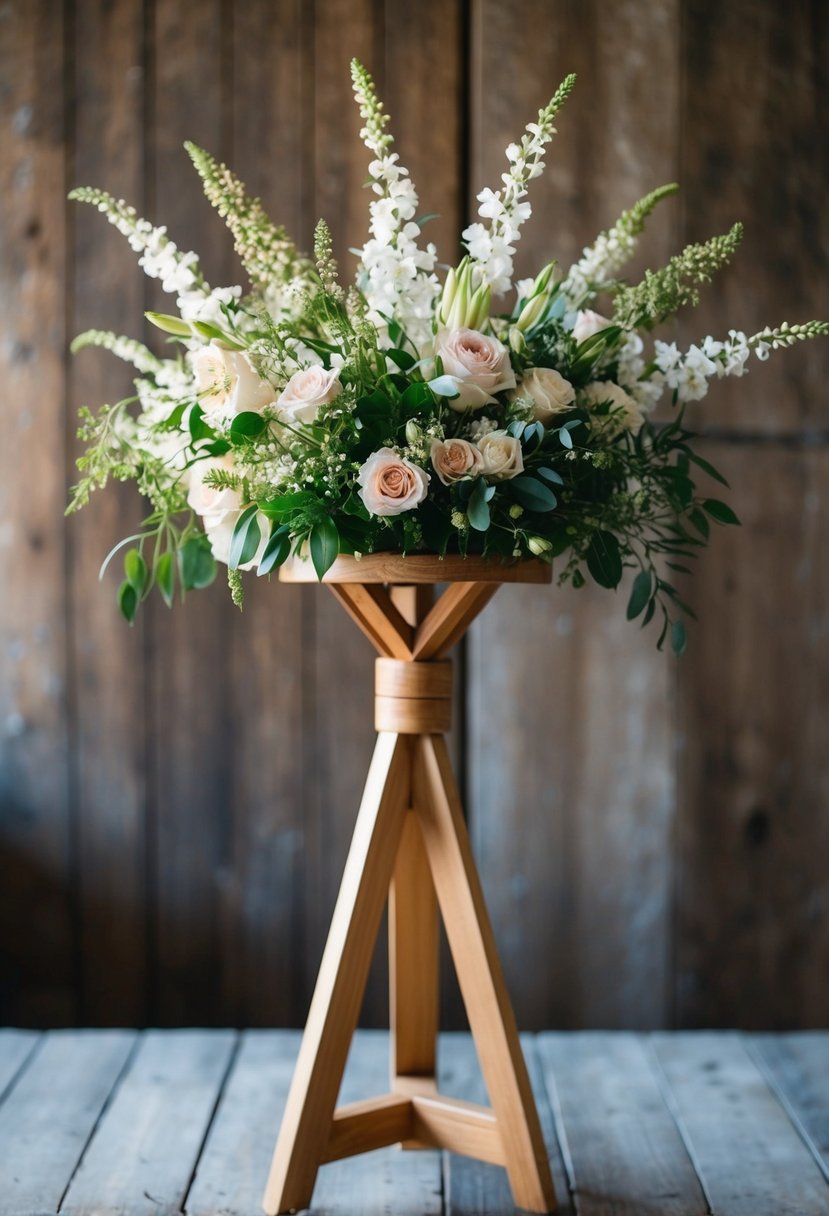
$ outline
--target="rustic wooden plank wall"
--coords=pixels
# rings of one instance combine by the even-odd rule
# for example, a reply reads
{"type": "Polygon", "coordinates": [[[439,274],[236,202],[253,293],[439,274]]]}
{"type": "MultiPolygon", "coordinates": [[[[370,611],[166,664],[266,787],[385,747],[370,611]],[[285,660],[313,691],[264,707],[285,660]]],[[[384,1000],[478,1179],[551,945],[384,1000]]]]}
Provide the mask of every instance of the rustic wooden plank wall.
{"type": "MultiPolygon", "coordinates": [[[[180,143],[192,137],[229,161],[304,243],[325,213],[343,261],[365,233],[364,159],[347,74],[353,53],[372,67],[392,112],[403,161],[411,167],[444,259],[456,258],[456,234],[480,187],[500,173],[502,151],[568,70],[579,72],[520,253],[522,271],[554,253],[565,261],[642,192],[680,175],[685,190],[654,219],[638,268],[742,216],[748,229],[743,256],[678,337],[829,314],[826,109],[829,14],[820,0],[792,5],[704,0],[423,0],[63,0],[7,0],[0,8],[0,378],[6,427],[0,446],[0,867],[0,1020],[24,1024],[298,1024],[304,1018],[372,741],[370,652],[328,597],[313,590],[252,585],[241,617],[218,585],[172,614],[157,606],[130,632],[95,578],[101,555],[140,518],[133,494],[113,492],[68,524],[62,517],[77,407],[127,393],[128,372],[101,353],[66,359],[66,338],[95,324],[141,336],[140,311],[158,301],[122,239],[93,212],[63,202],[68,186],[99,183],[168,225],[175,240],[200,251],[211,282],[235,281],[230,239],[203,199],[180,143]]],[[[622,594],[505,589],[473,630],[467,650],[459,748],[473,836],[520,1021],[524,1026],[812,1026],[829,1019],[827,576],[827,350],[817,346],[781,356],[750,380],[722,386],[697,411],[712,453],[732,475],[743,531],[717,535],[692,592],[704,615],[682,663],[655,654],[651,638],[624,623],[622,594]]],[[[366,1001],[367,1024],[385,1020],[384,962],[378,958],[366,1001]]],[[[446,1019],[461,1016],[451,989],[446,1019]]]]}

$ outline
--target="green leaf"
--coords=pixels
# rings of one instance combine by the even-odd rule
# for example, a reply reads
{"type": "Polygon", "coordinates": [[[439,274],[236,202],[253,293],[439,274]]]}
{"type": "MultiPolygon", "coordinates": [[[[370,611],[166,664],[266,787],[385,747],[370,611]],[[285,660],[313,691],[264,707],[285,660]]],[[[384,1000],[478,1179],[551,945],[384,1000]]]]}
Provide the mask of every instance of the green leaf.
{"type": "Polygon", "coordinates": [[[454,378],[447,375],[441,375],[429,381],[428,386],[437,396],[449,399],[458,398],[460,393],[454,378]]]}
{"type": "Polygon", "coordinates": [[[586,553],[587,566],[592,576],[599,585],[609,588],[616,588],[622,576],[622,559],[617,539],[612,533],[605,531],[597,531],[592,538],[586,553]]]}
{"type": "Polygon", "coordinates": [[[326,517],[314,526],[310,534],[309,540],[311,556],[317,576],[321,580],[338,556],[339,550],[339,536],[337,528],[334,522],[330,517],[326,517]]]}
{"type": "Polygon", "coordinates": [[[695,507],[688,514],[688,518],[691,523],[702,536],[707,539],[710,533],[710,525],[703,511],[699,508],[695,507]]]}
{"type": "Polygon", "coordinates": [[[740,525],[740,520],[730,506],[717,499],[707,499],[703,501],[702,506],[706,513],[716,521],[722,524],[733,525],[740,525]]]}
{"type": "Polygon", "coordinates": [[[258,511],[257,503],[253,503],[246,507],[241,513],[235,525],[231,540],[228,564],[229,570],[235,570],[251,561],[255,555],[261,539],[261,533],[257,517],[258,511]]]}
{"type": "Polygon", "coordinates": [[[240,445],[256,439],[263,433],[267,425],[266,421],[261,414],[251,411],[246,411],[235,415],[230,427],[230,440],[235,445],[240,445]]]}
{"type": "Polygon", "coordinates": [[[367,521],[372,518],[359,495],[352,491],[343,504],[342,510],[345,514],[352,515],[362,520],[367,521]]]}
{"type": "Polygon", "coordinates": [[[168,607],[172,606],[174,594],[175,569],[171,552],[167,551],[159,556],[154,568],[154,580],[160,591],[164,600],[168,607]]]}
{"type": "Polygon", "coordinates": [[[190,324],[184,321],[179,317],[146,310],[144,315],[151,324],[165,332],[174,336],[187,338],[192,337],[192,330],[190,324]]]}
{"type": "Polygon", "coordinates": [[[138,605],[138,597],[132,584],[126,580],[119,586],[118,597],[118,605],[121,613],[125,620],[131,625],[133,624],[138,605]]]}
{"type": "Polygon", "coordinates": [[[724,486],[730,488],[727,480],[712,464],[689,449],[684,447],[685,454],[689,460],[693,462],[710,476],[724,486]]]}
{"type": "Polygon", "coordinates": [[[573,449],[573,441],[568,428],[562,427],[558,432],[558,436],[562,446],[568,449],[573,449]]]}
{"type": "Polygon", "coordinates": [[[466,513],[471,527],[480,532],[486,532],[490,526],[491,518],[489,504],[486,492],[488,487],[480,477],[475,483],[466,508],[466,513]]]}
{"type": "Polygon", "coordinates": [[[565,484],[564,480],[558,472],[550,468],[543,467],[535,470],[537,476],[544,478],[548,482],[562,486],[565,484]]]}
{"type": "Polygon", "coordinates": [[[178,552],[179,568],[182,586],[185,591],[207,588],[214,580],[217,572],[217,566],[207,537],[195,536],[190,538],[178,552]]]}
{"type": "Polygon", "coordinates": [[[259,504],[259,510],[270,519],[280,519],[289,514],[312,506],[318,501],[315,495],[308,491],[296,491],[259,504]]]}
{"type": "Polygon", "coordinates": [[[209,340],[214,339],[220,340],[224,345],[238,351],[244,350],[243,346],[237,342],[227,333],[214,324],[202,321],[193,321],[191,325],[192,330],[202,337],[209,340]]]}
{"type": "Polygon", "coordinates": [[[407,386],[403,392],[400,401],[401,406],[408,410],[416,410],[421,408],[426,404],[432,401],[432,397],[429,386],[423,382],[414,381],[407,386]]]}
{"type": "Polygon", "coordinates": [[[627,608],[627,620],[634,620],[644,609],[651,598],[652,586],[652,571],[644,570],[637,575],[634,581],[627,608]]]}
{"type": "Polygon", "coordinates": [[[264,576],[269,574],[276,568],[282,565],[289,555],[291,546],[290,531],[286,524],[273,530],[263,552],[257,571],[258,576],[264,576]]]}
{"type": "Polygon", "coordinates": [[[687,635],[685,625],[681,620],[676,620],[671,629],[671,646],[674,654],[678,657],[684,653],[687,645],[687,635]]]}
{"type": "Polygon", "coordinates": [[[549,488],[536,478],[525,475],[520,475],[510,480],[510,486],[519,502],[528,509],[538,512],[547,512],[553,510],[557,507],[557,499],[554,493],[549,488]]]}
{"type": "Polygon", "coordinates": [[[413,355],[407,351],[399,348],[391,348],[384,351],[385,355],[393,361],[401,370],[405,372],[412,368],[416,361],[413,355]]]}
{"type": "Polygon", "coordinates": [[[196,403],[193,407],[189,415],[188,424],[192,442],[195,443],[203,439],[215,439],[215,433],[211,427],[204,421],[204,411],[200,405],[196,403]]]}
{"type": "Polygon", "coordinates": [[[143,557],[138,549],[134,548],[127,551],[124,558],[124,569],[126,580],[134,590],[137,598],[141,598],[145,589],[148,571],[143,557]]]}

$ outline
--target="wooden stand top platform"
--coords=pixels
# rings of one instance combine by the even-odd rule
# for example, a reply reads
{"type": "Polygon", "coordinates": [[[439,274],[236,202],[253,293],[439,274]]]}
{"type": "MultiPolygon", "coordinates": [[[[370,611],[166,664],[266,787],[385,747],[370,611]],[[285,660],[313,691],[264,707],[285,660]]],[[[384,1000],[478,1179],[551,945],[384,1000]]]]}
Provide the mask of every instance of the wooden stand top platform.
{"type": "MultiPolygon", "coordinates": [[[[359,557],[339,556],[321,581],[328,584],[373,584],[406,585],[460,582],[549,584],[552,580],[553,565],[538,559],[527,559],[506,561],[478,556],[447,555],[444,559],[435,554],[414,554],[406,556],[396,553],[379,553],[359,557]]],[[[310,559],[290,558],[279,570],[279,580],[288,583],[313,583],[319,581],[310,559]]]]}

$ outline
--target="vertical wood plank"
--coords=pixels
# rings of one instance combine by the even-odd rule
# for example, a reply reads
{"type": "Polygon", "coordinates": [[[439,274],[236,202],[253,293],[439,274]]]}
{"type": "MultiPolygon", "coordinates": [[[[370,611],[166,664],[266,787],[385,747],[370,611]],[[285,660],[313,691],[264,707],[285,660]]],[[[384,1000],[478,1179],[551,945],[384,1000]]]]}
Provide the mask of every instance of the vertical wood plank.
{"type": "MultiPolygon", "coordinates": [[[[75,681],[72,711],[77,794],[82,946],[82,1023],[140,1024],[147,1016],[145,802],[146,798],[145,639],[143,618],[129,631],[115,605],[115,589],[123,575],[117,558],[102,588],[97,575],[102,561],[116,541],[136,531],[146,511],[133,486],[110,486],[67,525],[72,659],[75,681]]],[[[74,6],[68,60],[73,72],[74,112],[72,185],[97,185],[141,208],[143,197],[143,7],[139,0],[121,0],[114,5],[97,0],[80,0],[74,6]]],[[[128,244],[92,207],[69,203],[73,274],[69,307],[70,336],[89,328],[109,329],[135,337],[142,337],[143,275],[128,244]]],[[[69,426],[72,433],[79,406],[117,401],[133,394],[132,368],[100,350],[90,350],[69,361],[69,426]]]]}
{"type": "MultiPolygon", "coordinates": [[[[234,731],[231,639],[238,622],[221,576],[210,590],[194,594],[170,613],[160,604],[153,605],[151,651],[153,678],[153,785],[150,826],[157,872],[153,917],[155,964],[155,1019],[163,1024],[222,1023],[229,1019],[225,1006],[228,980],[227,920],[221,895],[234,861],[232,770],[234,731]]],[[[240,281],[228,275],[232,243],[224,225],[204,198],[196,174],[189,170],[183,140],[190,139],[224,156],[223,125],[229,113],[222,87],[231,58],[220,0],[208,0],[195,6],[183,0],[168,0],[152,9],[152,91],[148,154],[152,219],[159,217],[181,247],[198,251],[208,280],[215,286],[240,281]]],[[[153,307],[169,308],[170,300],[160,295],[153,307]]]]}
{"type": "MultiPolygon", "coordinates": [[[[248,1025],[299,1025],[306,1014],[301,982],[304,938],[301,929],[303,856],[305,839],[303,741],[306,726],[305,672],[309,657],[304,622],[315,588],[296,588],[246,575],[244,614],[232,614],[233,708],[235,731],[232,827],[234,851],[231,863],[222,870],[221,895],[224,912],[225,1006],[231,1018],[248,1025]]],[[[309,7],[298,0],[252,0],[231,6],[233,29],[232,141],[227,157],[252,194],[260,196],[272,219],[283,224],[302,247],[310,247],[313,224],[308,206],[312,152],[310,141],[312,61],[309,7]]]]}
{"type": "Polygon", "coordinates": [[[829,1209],[829,1188],[820,1168],[751,1059],[738,1035],[717,1033],[654,1035],[654,1048],[670,1088],[671,1098],[681,1122],[712,1209],[723,1216],[780,1216],[781,1212],[799,1216],[824,1216],[829,1209]]]}
{"type": "Polygon", "coordinates": [[[236,1038],[234,1032],[189,1030],[146,1033],[126,1074],[97,1129],[60,1207],[71,1216],[98,1216],[102,1213],[128,1213],[132,1216],[151,1216],[161,1211],[180,1212],[228,1069],[236,1038]]]}
{"type": "Polygon", "coordinates": [[[829,924],[825,912],[825,860],[829,846],[829,822],[818,810],[829,799],[826,643],[829,620],[826,503],[829,492],[829,460],[823,448],[787,449],[766,445],[746,448],[712,444],[705,451],[733,483],[732,500],[744,528],[717,530],[697,572],[692,597],[704,608],[704,619],[690,638],[691,662],[683,662],[680,721],[676,1012],[680,1026],[738,1025],[747,1028],[823,1025],[829,1017],[829,924]]]}
{"type": "MultiPolygon", "coordinates": [[[[373,650],[327,591],[312,586],[309,617],[305,770],[310,776],[306,795],[305,894],[306,967],[303,982],[306,1007],[310,998],[373,745],[373,650]],[[341,698],[334,690],[348,689],[349,714],[343,715],[341,698]]],[[[367,236],[369,192],[361,189],[367,175],[368,156],[359,137],[361,121],[351,94],[349,61],[355,55],[376,75],[383,96],[383,28],[381,0],[318,0],[314,7],[314,104],[312,220],[324,216],[331,229],[344,283],[352,281],[355,263],[348,249],[362,245],[367,236]]],[[[367,986],[363,1009],[365,1025],[387,1026],[387,966],[385,948],[377,951],[367,986]]]]}
{"type": "Polygon", "coordinates": [[[27,1216],[33,1212],[55,1213],[106,1101],[126,1063],[135,1040],[134,1033],[121,1031],[60,1031],[48,1033],[40,1050],[0,1109],[0,1143],[4,1148],[0,1161],[0,1211],[5,1216],[27,1216]]]}
{"type": "Polygon", "coordinates": [[[73,843],[68,771],[67,683],[64,558],[65,457],[64,386],[64,298],[66,275],[64,194],[66,149],[62,69],[64,49],[62,11],[46,0],[20,2],[6,5],[0,25],[0,191],[4,200],[0,220],[0,370],[8,413],[6,435],[0,447],[0,554],[4,570],[0,637],[0,858],[6,878],[0,912],[0,955],[4,979],[0,991],[0,1015],[4,1021],[40,1025],[73,1021],[76,1009],[75,941],[73,916],[73,843]]]}
{"type": "Polygon", "coordinates": [[[548,1089],[557,1112],[559,1136],[572,1174],[571,1182],[578,1216],[602,1216],[610,1211],[619,1216],[701,1216],[709,1211],[706,1199],[672,1115],[663,1101],[641,1040],[633,1034],[581,1033],[539,1035],[538,1044],[548,1089]]]}
{"type": "MultiPolygon", "coordinates": [[[[520,1026],[530,1027],[586,1025],[660,1025],[669,1014],[672,804],[670,662],[655,652],[654,638],[639,633],[624,620],[625,585],[616,596],[590,585],[581,591],[506,587],[470,631],[468,788],[471,829],[520,1026]]],[[[648,190],[675,177],[679,14],[675,0],[649,5],[647,21],[637,3],[616,5],[610,22],[601,3],[528,4],[517,21],[512,7],[482,0],[473,7],[471,212],[476,190],[500,178],[504,151],[569,70],[581,73],[546,158],[547,170],[530,193],[534,214],[524,229],[515,264],[522,275],[557,255],[565,267],[619,212],[648,190]],[[504,62],[521,66],[504,74],[504,62]]],[[[669,254],[672,214],[669,203],[651,226],[640,264],[669,254]]]]}
{"type": "MultiPolygon", "coordinates": [[[[829,99],[829,81],[823,68],[829,49],[829,13],[820,0],[788,6],[739,0],[723,8],[709,0],[689,0],[684,4],[682,49],[683,113],[682,156],[683,240],[699,240],[727,229],[737,218],[745,221],[745,237],[734,262],[703,295],[700,311],[682,318],[679,330],[687,342],[698,341],[707,333],[722,337],[734,326],[751,333],[783,320],[798,321],[829,315],[829,242],[822,203],[829,177],[829,164],[824,117],[829,99]],[[716,20],[717,37],[710,37],[710,21],[716,20]]],[[[824,341],[807,350],[778,354],[765,366],[754,363],[750,381],[734,380],[715,385],[708,398],[693,409],[693,418],[718,429],[780,434],[825,427],[823,394],[829,369],[829,344],[824,341]]]]}

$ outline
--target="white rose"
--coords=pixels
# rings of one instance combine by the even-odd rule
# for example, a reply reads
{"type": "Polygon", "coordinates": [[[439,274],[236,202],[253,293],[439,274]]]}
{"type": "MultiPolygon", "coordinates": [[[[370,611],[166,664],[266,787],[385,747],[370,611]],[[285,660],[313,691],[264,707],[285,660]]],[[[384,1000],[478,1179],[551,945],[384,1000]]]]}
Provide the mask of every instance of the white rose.
{"type": "Polygon", "coordinates": [[[443,441],[436,440],[432,442],[430,453],[431,462],[440,481],[447,486],[464,478],[477,476],[483,469],[483,458],[478,448],[468,441],[461,439],[451,439],[443,441]]]}
{"type": "MultiPolygon", "coordinates": [[[[215,469],[234,471],[234,461],[230,453],[218,458],[211,458],[198,461],[191,466],[189,487],[187,497],[188,505],[200,516],[214,556],[217,561],[228,563],[230,545],[234,529],[243,508],[242,491],[232,488],[215,488],[205,483],[206,474],[215,469]]],[[[257,565],[267,541],[268,529],[264,526],[260,543],[255,557],[240,568],[247,571],[257,565]]]]}
{"type": "Polygon", "coordinates": [[[577,313],[572,335],[576,342],[581,343],[601,330],[610,326],[613,322],[595,311],[587,309],[577,313]]]}
{"type": "Polygon", "coordinates": [[[370,456],[362,466],[358,474],[359,494],[367,510],[374,516],[393,516],[417,507],[427,495],[429,477],[424,470],[398,455],[391,448],[382,448],[370,456]]]}
{"type": "Polygon", "coordinates": [[[450,408],[458,412],[478,408],[495,402],[494,393],[515,387],[515,378],[510,362],[508,349],[498,340],[467,327],[438,333],[435,345],[435,354],[441,358],[444,374],[452,378],[460,395],[449,401],[450,408]]]}
{"type": "Polygon", "coordinates": [[[509,480],[524,471],[523,456],[519,440],[503,431],[494,431],[482,437],[477,445],[483,459],[483,475],[494,480],[509,480]]]}
{"type": "Polygon", "coordinates": [[[197,350],[191,357],[200,404],[205,416],[222,415],[231,416],[248,411],[259,412],[274,400],[275,394],[273,387],[258,375],[244,352],[228,350],[215,340],[197,350]]]}
{"type": "Polygon", "coordinates": [[[547,424],[557,414],[567,411],[575,403],[575,392],[572,385],[557,370],[541,367],[527,369],[521,382],[511,396],[531,399],[533,404],[533,420],[547,424]]]}
{"type": "Polygon", "coordinates": [[[611,409],[606,415],[600,414],[594,416],[594,426],[605,433],[609,437],[615,437],[626,430],[634,435],[638,434],[644,421],[645,416],[638,402],[621,387],[612,381],[591,382],[579,392],[580,402],[590,410],[602,405],[609,404],[611,409]]]}
{"type": "Polygon", "coordinates": [[[312,423],[316,418],[320,406],[333,400],[343,390],[339,380],[340,370],[336,369],[327,370],[320,366],[314,365],[296,372],[290,379],[277,401],[280,414],[287,422],[312,423]]]}

